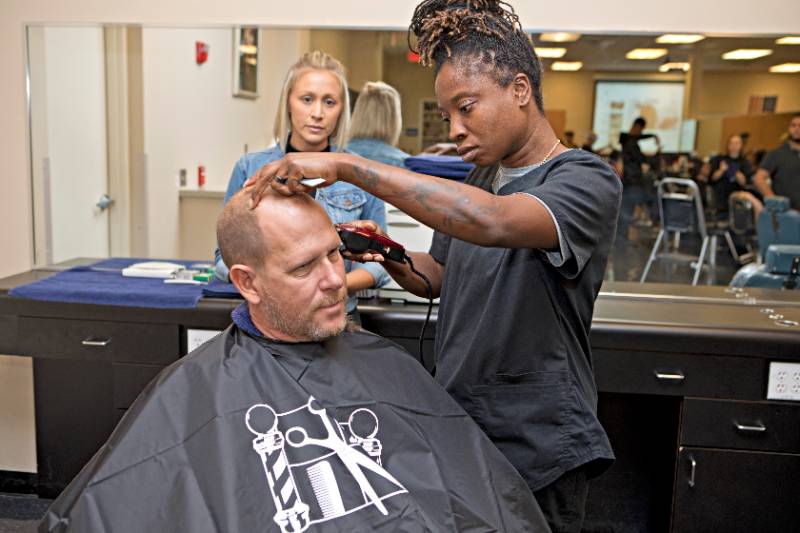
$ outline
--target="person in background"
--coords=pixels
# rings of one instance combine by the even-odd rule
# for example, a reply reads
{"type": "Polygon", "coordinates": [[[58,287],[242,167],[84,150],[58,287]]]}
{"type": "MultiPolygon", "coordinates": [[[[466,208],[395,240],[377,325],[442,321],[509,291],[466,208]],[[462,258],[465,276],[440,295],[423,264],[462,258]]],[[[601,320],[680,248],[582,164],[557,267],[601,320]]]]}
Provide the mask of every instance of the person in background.
{"type": "Polygon", "coordinates": [[[396,147],[402,130],[401,100],[398,91],[388,84],[381,82],[367,82],[361,91],[355,104],[353,112],[348,144],[348,150],[365,158],[403,168],[405,159],[410,155],[396,147]]]}
{"type": "Polygon", "coordinates": [[[709,183],[711,172],[711,158],[706,157],[699,162],[698,169],[697,173],[694,179],[697,183],[701,185],[701,189],[709,183]]]}
{"type": "Polygon", "coordinates": [[[596,142],[598,138],[596,132],[589,132],[584,143],[581,147],[581,149],[590,152],[595,152],[593,146],[596,142]]]}
{"type": "Polygon", "coordinates": [[[740,133],[739,136],[741,138],[742,144],[741,155],[745,158],[750,162],[753,169],[757,168],[757,165],[752,164],[753,156],[753,152],[750,148],[749,143],[751,137],[750,133],[745,131],[740,133]]]}
{"type": "Polygon", "coordinates": [[[800,210],[800,113],[796,113],[790,120],[786,142],[782,146],[766,155],[753,179],[755,185],[764,198],[776,195],[789,197],[791,208],[800,210]]]}
{"type": "MultiPolygon", "coordinates": [[[[285,154],[296,152],[340,152],[346,143],[350,122],[349,99],[344,67],[339,61],[321,50],[305,53],[288,71],[280,97],[274,128],[277,144],[265,150],[244,155],[235,164],[224,199],[225,204],[259,168],[266,164],[283,158],[285,154]]],[[[331,187],[316,191],[316,199],[323,207],[333,223],[342,223],[360,220],[371,220],[385,229],[385,209],[383,201],[350,184],[340,182],[331,187]]],[[[389,281],[388,273],[376,263],[363,264],[347,261],[345,265],[348,296],[347,313],[357,321],[356,307],[357,301],[356,294],[359,290],[382,286],[389,281]]],[[[227,281],[229,276],[228,268],[217,249],[215,254],[217,278],[227,281]]]]}
{"type": "Polygon", "coordinates": [[[753,172],[749,162],[743,152],[744,144],[740,135],[731,135],[728,140],[725,154],[712,158],[710,172],[709,181],[713,190],[717,215],[726,215],[728,211],[728,204],[731,194],[738,192],[748,195],[754,206],[756,213],[760,212],[760,202],[749,193],[745,192],[753,172]]]}
{"type": "Polygon", "coordinates": [[[579,148],[575,142],[575,136],[574,131],[569,130],[564,132],[564,140],[562,144],[568,148],[579,148]]]}
{"type": "Polygon", "coordinates": [[[647,203],[647,197],[644,187],[642,166],[646,159],[638,144],[641,139],[655,138],[659,142],[657,135],[643,133],[647,121],[642,117],[637,117],[628,133],[621,133],[619,140],[621,148],[623,167],[623,188],[622,203],[617,231],[617,243],[622,244],[628,237],[628,229],[633,219],[636,207],[647,203]]]}
{"type": "Polygon", "coordinates": [[[620,180],[622,180],[623,173],[623,169],[622,158],[621,153],[617,150],[612,150],[608,155],[606,159],[609,165],[613,168],[620,180]]]}

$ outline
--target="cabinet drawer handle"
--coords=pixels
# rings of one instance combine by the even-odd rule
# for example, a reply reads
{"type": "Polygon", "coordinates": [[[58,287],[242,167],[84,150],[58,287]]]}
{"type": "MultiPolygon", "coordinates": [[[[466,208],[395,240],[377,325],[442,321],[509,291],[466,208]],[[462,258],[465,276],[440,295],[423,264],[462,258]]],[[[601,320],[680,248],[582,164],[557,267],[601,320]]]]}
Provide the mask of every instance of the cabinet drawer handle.
{"type": "Polygon", "coordinates": [[[685,380],[685,375],[681,371],[673,372],[663,372],[655,371],[654,374],[657,379],[661,381],[675,383],[681,382],[685,380]]]}
{"type": "Polygon", "coordinates": [[[745,425],[741,424],[735,420],[733,422],[736,429],[741,432],[751,432],[760,433],[766,431],[766,427],[762,423],[758,422],[754,425],[745,425]]]}
{"type": "Polygon", "coordinates": [[[111,343],[111,339],[101,339],[90,337],[82,341],[82,345],[87,346],[100,347],[104,347],[111,343]]]}
{"type": "Polygon", "coordinates": [[[695,477],[697,464],[696,460],[692,457],[689,458],[689,459],[691,467],[690,473],[690,477],[688,481],[688,485],[693,488],[695,485],[695,477]]]}
{"type": "Polygon", "coordinates": [[[402,211],[398,209],[394,208],[390,209],[387,209],[387,214],[393,214],[404,215],[406,214],[402,211]]]}

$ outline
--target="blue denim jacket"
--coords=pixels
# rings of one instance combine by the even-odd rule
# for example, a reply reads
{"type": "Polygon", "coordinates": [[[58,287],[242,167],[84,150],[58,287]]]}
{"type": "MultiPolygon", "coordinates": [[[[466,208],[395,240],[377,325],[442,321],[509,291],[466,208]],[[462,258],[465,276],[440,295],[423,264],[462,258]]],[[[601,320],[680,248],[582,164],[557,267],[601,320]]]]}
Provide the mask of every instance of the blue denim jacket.
{"type": "MultiPolygon", "coordinates": [[[[328,187],[317,189],[316,199],[322,206],[334,224],[358,220],[373,220],[385,230],[386,226],[384,202],[353,185],[340,181],[328,187]]],[[[242,188],[246,180],[264,165],[283,158],[284,152],[278,144],[265,150],[244,155],[235,164],[224,198],[224,204],[242,188]]],[[[375,287],[380,287],[386,284],[390,279],[384,268],[377,263],[359,263],[345,260],[345,272],[360,268],[369,272],[375,280],[375,287]]],[[[217,248],[215,252],[216,274],[218,278],[227,281],[229,272],[217,248]]],[[[345,309],[350,312],[355,309],[357,301],[356,296],[350,296],[345,309]]]]}
{"type": "Polygon", "coordinates": [[[401,150],[377,139],[361,138],[355,138],[350,140],[347,146],[347,150],[368,159],[403,168],[405,168],[404,162],[409,155],[401,150]]]}

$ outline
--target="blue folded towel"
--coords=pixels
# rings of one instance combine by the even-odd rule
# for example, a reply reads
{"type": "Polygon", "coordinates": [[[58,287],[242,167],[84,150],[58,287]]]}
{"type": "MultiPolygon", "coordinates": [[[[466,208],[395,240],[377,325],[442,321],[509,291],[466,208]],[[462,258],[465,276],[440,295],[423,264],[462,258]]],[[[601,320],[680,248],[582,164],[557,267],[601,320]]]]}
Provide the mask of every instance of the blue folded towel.
{"type": "Polygon", "coordinates": [[[474,164],[465,162],[458,156],[446,156],[438,155],[423,154],[406,158],[404,162],[405,166],[412,171],[440,177],[455,178],[463,180],[474,167],[474,164]]]}
{"type": "MultiPolygon", "coordinates": [[[[194,308],[203,294],[203,285],[175,284],[164,284],[163,279],[123,277],[121,270],[135,263],[153,260],[136,258],[112,258],[89,265],[74,267],[44,279],[13,288],[8,292],[11,296],[38,300],[77,303],[155,308],[194,308]]],[[[192,261],[167,260],[170,262],[189,266],[198,262],[192,261]]]]}
{"type": "Polygon", "coordinates": [[[203,286],[202,294],[206,297],[215,298],[241,298],[241,295],[233,284],[224,282],[214,277],[207,285],[203,286]]]}

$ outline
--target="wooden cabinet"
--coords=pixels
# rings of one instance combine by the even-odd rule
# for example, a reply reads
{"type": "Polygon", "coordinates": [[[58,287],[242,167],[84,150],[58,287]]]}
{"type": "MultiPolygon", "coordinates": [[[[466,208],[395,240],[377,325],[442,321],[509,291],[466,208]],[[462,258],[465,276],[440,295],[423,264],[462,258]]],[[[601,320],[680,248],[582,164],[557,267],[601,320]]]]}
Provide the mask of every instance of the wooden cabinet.
{"type": "Polygon", "coordinates": [[[800,406],[791,403],[730,401],[689,398],[684,401],[678,458],[676,468],[672,528],[674,532],[702,532],[711,531],[746,532],[797,531],[800,527],[800,429],[798,425],[800,406]]]}
{"type": "Polygon", "coordinates": [[[28,317],[20,317],[18,321],[18,353],[34,355],[34,395],[36,407],[38,485],[39,496],[55,497],[69,482],[109,436],[120,419],[149,381],[166,366],[180,357],[180,329],[178,325],[28,317]]]}
{"type": "Polygon", "coordinates": [[[682,447],[679,452],[673,506],[672,531],[676,533],[704,532],[749,533],[787,532],[800,530],[800,508],[798,504],[800,492],[800,455],[690,447],[682,447]]]}

